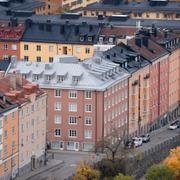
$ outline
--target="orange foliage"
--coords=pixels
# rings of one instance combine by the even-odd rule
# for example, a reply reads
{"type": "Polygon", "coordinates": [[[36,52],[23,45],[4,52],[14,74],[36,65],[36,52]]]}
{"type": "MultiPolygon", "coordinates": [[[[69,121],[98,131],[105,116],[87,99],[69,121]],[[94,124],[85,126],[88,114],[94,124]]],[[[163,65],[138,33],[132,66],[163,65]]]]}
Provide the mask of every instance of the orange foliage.
{"type": "Polygon", "coordinates": [[[176,177],[176,179],[180,179],[180,146],[176,147],[178,148],[173,149],[170,151],[170,155],[164,160],[164,164],[171,169],[175,171],[176,177]]]}

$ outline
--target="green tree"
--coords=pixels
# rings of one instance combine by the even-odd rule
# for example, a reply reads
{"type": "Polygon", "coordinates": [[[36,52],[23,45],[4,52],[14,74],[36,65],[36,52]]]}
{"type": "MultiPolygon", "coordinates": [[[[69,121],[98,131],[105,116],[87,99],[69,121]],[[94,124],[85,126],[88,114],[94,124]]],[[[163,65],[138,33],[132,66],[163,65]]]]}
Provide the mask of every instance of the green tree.
{"type": "Polygon", "coordinates": [[[130,176],[126,176],[120,173],[116,176],[115,176],[113,180],[134,180],[134,178],[130,176]]]}
{"type": "Polygon", "coordinates": [[[175,172],[169,168],[165,166],[155,165],[152,166],[148,169],[146,174],[145,176],[147,180],[173,180],[175,176],[175,172]]]}

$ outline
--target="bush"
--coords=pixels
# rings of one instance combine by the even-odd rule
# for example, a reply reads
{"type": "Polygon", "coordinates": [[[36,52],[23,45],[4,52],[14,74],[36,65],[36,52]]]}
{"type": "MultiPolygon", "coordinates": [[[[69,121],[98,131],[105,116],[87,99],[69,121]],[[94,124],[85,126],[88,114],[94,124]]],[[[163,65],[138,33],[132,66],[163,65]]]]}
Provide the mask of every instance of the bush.
{"type": "Polygon", "coordinates": [[[133,180],[134,178],[130,176],[126,176],[120,173],[116,176],[115,176],[113,180],[133,180]]]}
{"type": "Polygon", "coordinates": [[[124,172],[123,164],[121,160],[117,159],[113,161],[108,159],[102,159],[101,161],[96,164],[96,168],[101,172],[101,176],[102,178],[109,177],[113,177],[119,174],[120,173],[124,172]]]}
{"type": "Polygon", "coordinates": [[[94,169],[88,165],[83,162],[81,163],[77,166],[76,173],[76,174],[73,178],[73,180],[99,180],[100,178],[100,173],[99,171],[94,169]]]}
{"type": "Polygon", "coordinates": [[[148,169],[146,174],[145,176],[147,180],[174,180],[172,179],[176,176],[175,175],[174,171],[169,168],[165,166],[154,165],[152,166],[148,169]]]}

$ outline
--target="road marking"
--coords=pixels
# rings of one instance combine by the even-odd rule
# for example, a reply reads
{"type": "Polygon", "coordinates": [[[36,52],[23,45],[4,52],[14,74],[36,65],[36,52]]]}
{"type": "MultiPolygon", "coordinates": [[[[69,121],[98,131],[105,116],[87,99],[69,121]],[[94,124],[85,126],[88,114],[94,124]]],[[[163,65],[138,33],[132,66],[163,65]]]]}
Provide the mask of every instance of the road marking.
{"type": "Polygon", "coordinates": [[[70,164],[71,167],[78,166],[75,164],[70,164]]]}

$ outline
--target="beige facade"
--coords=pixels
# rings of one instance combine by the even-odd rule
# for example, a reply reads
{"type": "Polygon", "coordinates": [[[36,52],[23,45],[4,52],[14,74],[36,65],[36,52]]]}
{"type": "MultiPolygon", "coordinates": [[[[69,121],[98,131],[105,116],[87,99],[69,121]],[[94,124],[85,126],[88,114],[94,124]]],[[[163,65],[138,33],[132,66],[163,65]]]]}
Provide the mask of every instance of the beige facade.
{"type": "Polygon", "coordinates": [[[44,94],[36,98],[36,94],[31,94],[27,97],[29,98],[29,102],[22,104],[20,108],[19,109],[19,143],[20,141],[19,148],[19,168],[20,174],[24,173],[28,168],[26,167],[30,167],[35,166],[33,164],[37,163],[35,161],[40,158],[40,160],[45,153],[46,135],[46,95],[44,94]]]}

